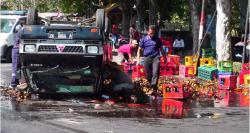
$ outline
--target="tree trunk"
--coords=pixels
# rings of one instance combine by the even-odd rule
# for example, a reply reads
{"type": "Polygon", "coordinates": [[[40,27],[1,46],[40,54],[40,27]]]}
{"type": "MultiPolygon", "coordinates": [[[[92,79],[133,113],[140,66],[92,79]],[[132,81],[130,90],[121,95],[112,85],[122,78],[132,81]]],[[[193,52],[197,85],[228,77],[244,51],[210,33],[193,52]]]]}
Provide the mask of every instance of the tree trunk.
{"type": "Polygon", "coordinates": [[[157,23],[157,9],[156,11],[157,7],[157,1],[155,0],[149,0],[149,25],[156,25],[157,23]]]}
{"type": "Polygon", "coordinates": [[[144,26],[143,19],[144,21],[143,15],[144,17],[143,12],[143,1],[141,0],[136,0],[136,8],[139,24],[138,29],[140,32],[144,31],[144,26]]]}
{"type": "Polygon", "coordinates": [[[195,54],[196,53],[198,49],[199,35],[199,18],[198,11],[197,2],[196,4],[195,0],[189,0],[189,6],[191,15],[192,27],[193,44],[193,54],[195,54]]]}
{"type": "Polygon", "coordinates": [[[230,26],[231,8],[231,0],[216,0],[217,19],[216,28],[216,45],[217,61],[226,61],[231,60],[232,57],[231,52],[231,43],[230,26]]]}
{"type": "Polygon", "coordinates": [[[128,37],[129,35],[130,20],[130,7],[131,9],[130,4],[129,2],[122,2],[121,4],[122,18],[122,34],[123,36],[128,37]]]}
{"type": "Polygon", "coordinates": [[[240,16],[240,31],[242,35],[244,33],[246,17],[247,7],[247,2],[248,4],[247,0],[238,0],[239,4],[240,16]]]}

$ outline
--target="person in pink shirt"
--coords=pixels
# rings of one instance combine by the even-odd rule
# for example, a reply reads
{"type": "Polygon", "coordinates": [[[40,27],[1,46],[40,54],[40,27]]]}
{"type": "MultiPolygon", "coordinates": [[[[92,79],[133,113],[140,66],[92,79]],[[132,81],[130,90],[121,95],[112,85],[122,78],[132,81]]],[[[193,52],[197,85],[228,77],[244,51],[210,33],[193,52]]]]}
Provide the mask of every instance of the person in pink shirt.
{"type": "Polygon", "coordinates": [[[132,54],[133,47],[134,48],[136,48],[138,44],[136,40],[132,40],[131,43],[127,44],[125,44],[119,47],[118,50],[118,55],[121,59],[121,63],[125,62],[125,60],[128,62],[133,63],[132,57],[131,53],[132,54]]]}

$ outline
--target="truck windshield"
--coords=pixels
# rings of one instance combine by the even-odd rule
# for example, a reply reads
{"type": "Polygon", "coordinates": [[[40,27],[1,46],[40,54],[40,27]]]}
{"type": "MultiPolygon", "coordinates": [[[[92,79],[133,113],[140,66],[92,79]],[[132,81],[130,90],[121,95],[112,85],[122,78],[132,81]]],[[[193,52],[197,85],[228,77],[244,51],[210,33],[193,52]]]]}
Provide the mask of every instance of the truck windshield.
{"type": "Polygon", "coordinates": [[[0,19],[1,24],[1,28],[0,32],[3,33],[9,33],[14,25],[16,21],[15,19],[0,19]]]}

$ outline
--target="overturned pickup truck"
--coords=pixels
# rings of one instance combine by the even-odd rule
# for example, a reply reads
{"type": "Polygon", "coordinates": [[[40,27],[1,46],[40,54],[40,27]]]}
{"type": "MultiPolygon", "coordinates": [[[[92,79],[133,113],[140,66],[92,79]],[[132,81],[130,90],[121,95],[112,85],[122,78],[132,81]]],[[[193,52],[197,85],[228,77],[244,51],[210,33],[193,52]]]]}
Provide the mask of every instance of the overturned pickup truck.
{"type": "Polygon", "coordinates": [[[97,9],[96,17],[80,22],[65,22],[61,21],[55,22],[44,19],[37,16],[37,12],[34,8],[28,11],[27,20],[27,24],[23,28],[21,36],[20,51],[20,58],[22,67],[22,71],[30,91],[36,93],[74,93],[97,94],[102,83],[102,70],[104,66],[103,56],[104,54],[103,48],[104,38],[105,22],[104,9],[97,9]],[[89,22],[89,26],[85,24],[89,22]]]}

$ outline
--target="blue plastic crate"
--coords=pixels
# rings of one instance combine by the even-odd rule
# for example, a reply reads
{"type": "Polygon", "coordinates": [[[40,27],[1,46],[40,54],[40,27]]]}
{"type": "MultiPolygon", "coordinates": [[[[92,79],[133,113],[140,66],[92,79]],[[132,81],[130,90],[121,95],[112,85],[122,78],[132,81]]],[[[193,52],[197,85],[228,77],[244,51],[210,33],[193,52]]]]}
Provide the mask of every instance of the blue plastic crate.
{"type": "Polygon", "coordinates": [[[202,66],[200,67],[198,67],[198,78],[200,78],[206,80],[213,80],[217,78],[218,76],[218,69],[214,67],[210,67],[202,66]]]}
{"type": "Polygon", "coordinates": [[[220,71],[219,70],[218,75],[233,75],[233,72],[228,72],[220,71]]]}

